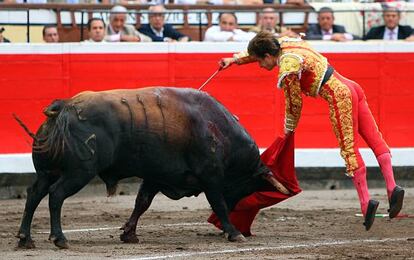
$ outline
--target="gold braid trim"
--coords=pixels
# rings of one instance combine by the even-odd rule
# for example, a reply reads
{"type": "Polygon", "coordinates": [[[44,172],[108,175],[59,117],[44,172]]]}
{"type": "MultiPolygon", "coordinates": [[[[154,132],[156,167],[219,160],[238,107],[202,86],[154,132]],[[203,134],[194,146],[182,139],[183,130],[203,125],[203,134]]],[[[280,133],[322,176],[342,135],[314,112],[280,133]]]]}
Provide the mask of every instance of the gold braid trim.
{"type": "Polygon", "coordinates": [[[283,82],[282,81],[285,97],[285,129],[293,132],[296,128],[301,114],[302,106],[302,100],[300,84],[299,80],[298,75],[293,74],[289,74],[285,76],[283,82]]]}
{"type": "Polygon", "coordinates": [[[301,75],[303,61],[302,57],[296,54],[287,53],[289,54],[287,54],[282,55],[279,59],[279,78],[277,86],[282,89],[282,82],[286,76],[292,74],[296,74],[298,75],[298,79],[300,79],[301,75]]]}
{"type": "Polygon", "coordinates": [[[353,174],[359,167],[354,148],[355,141],[354,140],[354,132],[352,114],[352,96],[348,87],[337,79],[334,75],[321,89],[320,96],[323,98],[329,103],[330,114],[330,118],[341,152],[341,156],[345,161],[348,175],[353,176],[353,174]]]}

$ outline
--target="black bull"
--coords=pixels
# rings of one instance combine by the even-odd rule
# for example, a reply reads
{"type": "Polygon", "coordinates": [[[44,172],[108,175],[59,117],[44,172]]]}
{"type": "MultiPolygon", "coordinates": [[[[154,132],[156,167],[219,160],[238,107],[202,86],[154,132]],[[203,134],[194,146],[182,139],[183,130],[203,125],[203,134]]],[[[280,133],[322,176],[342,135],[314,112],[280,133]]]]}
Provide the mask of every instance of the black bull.
{"type": "Polygon", "coordinates": [[[37,174],[36,182],[27,190],[27,199],[20,229],[18,235],[19,247],[28,248],[34,247],[30,230],[33,214],[43,197],[49,194],[49,204],[51,227],[50,239],[60,248],[68,248],[67,241],[61,229],[61,207],[66,198],[76,193],[97,175],[105,182],[109,194],[115,194],[117,182],[124,178],[135,176],[142,178],[143,182],[139,190],[132,215],[125,225],[121,240],[125,242],[138,242],[136,235],[136,227],[138,219],[149,207],[155,195],[160,192],[175,200],[204,192],[213,210],[217,214],[230,241],[240,241],[245,239],[229,221],[228,214],[242,198],[252,193],[266,184],[262,177],[268,170],[261,161],[258,149],[254,141],[229,111],[208,94],[190,89],[168,88],[146,88],[137,90],[116,90],[100,92],[84,92],[70,99],[55,101],[44,110],[47,118],[34,136],[33,153],[33,161],[37,174]]]}

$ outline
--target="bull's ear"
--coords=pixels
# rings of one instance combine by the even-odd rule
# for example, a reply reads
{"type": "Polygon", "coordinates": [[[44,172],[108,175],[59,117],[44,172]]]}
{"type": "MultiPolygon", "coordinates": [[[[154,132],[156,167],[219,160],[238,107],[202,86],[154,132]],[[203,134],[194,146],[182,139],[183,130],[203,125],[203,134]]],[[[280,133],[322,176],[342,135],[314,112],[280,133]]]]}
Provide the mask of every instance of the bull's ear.
{"type": "Polygon", "coordinates": [[[96,148],[96,136],[95,134],[91,134],[90,136],[85,139],[86,138],[79,138],[79,136],[75,137],[76,141],[76,145],[74,145],[74,149],[73,149],[75,154],[80,160],[85,161],[92,159],[92,158],[95,154],[96,148]]]}
{"type": "Polygon", "coordinates": [[[65,104],[64,100],[62,100],[56,99],[58,100],[54,100],[49,106],[44,109],[43,113],[48,117],[54,117],[58,115],[63,108],[65,104]]]}

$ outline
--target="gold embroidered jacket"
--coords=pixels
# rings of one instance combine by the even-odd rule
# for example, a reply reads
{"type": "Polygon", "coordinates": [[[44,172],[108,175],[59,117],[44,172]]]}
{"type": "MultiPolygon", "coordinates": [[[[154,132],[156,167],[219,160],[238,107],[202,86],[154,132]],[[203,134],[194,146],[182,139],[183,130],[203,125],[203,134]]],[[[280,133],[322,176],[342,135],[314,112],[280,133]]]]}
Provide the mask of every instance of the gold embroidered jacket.
{"type": "MultiPolygon", "coordinates": [[[[328,67],[327,59],[310,47],[308,43],[298,38],[291,38],[283,37],[279,39],[281,47],[280,55],[278,61],[279,71],[277,87],[284,89],[285,99],[285,127],[287,130],[294,131],[296,127],[301,114],[302,104],[302,93],[308,96],[316,97],[321,87],[322,81],[328,67]]],[[[237,64],[243,64],[256,61],[245,52],[234,55],[237,64]]]]}

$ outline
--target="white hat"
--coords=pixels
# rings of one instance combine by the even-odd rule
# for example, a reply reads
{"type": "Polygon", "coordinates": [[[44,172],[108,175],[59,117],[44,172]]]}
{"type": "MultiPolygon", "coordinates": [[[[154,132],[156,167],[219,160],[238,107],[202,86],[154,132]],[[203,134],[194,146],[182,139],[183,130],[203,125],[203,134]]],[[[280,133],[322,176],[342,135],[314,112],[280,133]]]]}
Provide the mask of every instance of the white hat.
{"type": "Polygon", "coordinates": [[[120,5],[117,5],[113,7],[110,11],[110,13],[126,13],[128,12],[126,8],[125,7],[120,5]]]}

